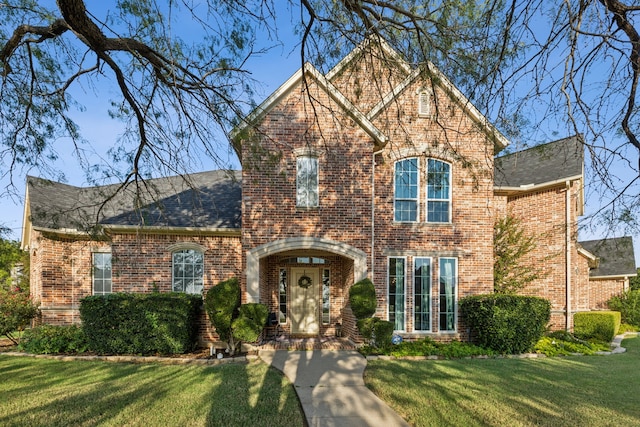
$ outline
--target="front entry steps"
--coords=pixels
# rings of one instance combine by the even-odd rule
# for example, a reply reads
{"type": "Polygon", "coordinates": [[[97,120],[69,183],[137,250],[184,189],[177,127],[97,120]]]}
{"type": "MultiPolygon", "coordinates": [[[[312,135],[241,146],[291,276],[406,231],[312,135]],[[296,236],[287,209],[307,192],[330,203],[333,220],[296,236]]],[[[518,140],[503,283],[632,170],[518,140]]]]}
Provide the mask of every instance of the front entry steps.
{"type": "Polygon", "coordinates": [[[326,337],[322,336],[300,337],[295,337],[280,335],[274,339],[266,340],[261,344],[256,346],[259,350],[356,350],[357,345],[347,338],[341,337],[326,337]]]}

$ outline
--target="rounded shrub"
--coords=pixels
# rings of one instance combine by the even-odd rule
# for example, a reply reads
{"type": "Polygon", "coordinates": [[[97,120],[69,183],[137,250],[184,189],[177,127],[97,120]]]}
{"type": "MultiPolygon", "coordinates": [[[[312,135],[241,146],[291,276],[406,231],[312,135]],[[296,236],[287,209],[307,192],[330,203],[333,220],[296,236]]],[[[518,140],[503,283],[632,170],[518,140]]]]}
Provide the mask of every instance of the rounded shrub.
{"type": "Polygon", "coordinates": [[[241,304],[241,291],[238,279],[234,277],[221,282],[207,291],[204,302],[205,309],[209,317],[210,321],[216,332],[222,341],[227,342],[231,341],[232,337],[232,322],[237,316],[239,308],[241,304]]]}
{"type": "Polygon", "coordinates": [[[479,345],[502,354],[518,354],[530,351],[543,335],[550,318],[550,312],[551,306],[549,301],[538,297],[502,294],[490,294],[465,297],[459,303],[461,314],[470,329],[475,342],[479,345]]]}
{"type": "Polygon", "coordinates": [[[374,284],[367,277],[351,286],[349,293],[349,300],[353,314],[358,320],[372,317],[375,313],[377,305],[377,301],[374,284]]]}
{"type": "Polygon", "coordinates": [[[257,303],[249,303],[241,306],[240,305],[238,318],[233,321],[233,333],[237,340],[247,342],[256,342],[266,324],[268,316],[268,309],[266,305],[257,303]]]}
{"type": "Polygon", "coordinates": [[[614,311],[594,311],[590,312],[581,312],[575,313],[573,318],[574,322],[574,335],[578,338],[584,340],[589,340],[593,339],[604,342],[610,342],[617,333],[620,326],[620,321],[621,317],[620,312],[614,311]]]}

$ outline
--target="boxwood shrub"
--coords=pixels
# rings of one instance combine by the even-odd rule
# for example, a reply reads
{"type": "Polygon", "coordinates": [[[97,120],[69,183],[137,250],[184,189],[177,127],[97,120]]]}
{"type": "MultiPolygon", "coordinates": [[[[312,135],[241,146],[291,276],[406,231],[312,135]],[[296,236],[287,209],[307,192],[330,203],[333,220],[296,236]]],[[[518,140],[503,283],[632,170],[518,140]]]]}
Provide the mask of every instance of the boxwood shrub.
{"type": "Polygon", "coordinates": [[[372,346],[378,348],[385,349],[390,347],[392,342],[391,341],[394,329],[394,323],[389,321],[385,321],[375,317],[369,317],[357,320],[357,326],[361,334],[368,342],[372,346]]]}
{"type": "Polygon", "coordinates": [[[69,354],[84,353],[89,349],[87,340],[82,328],[77,325],[42,325],[34,328],[25,330],[21,341],[19,345],[19,349],[28,353],[37,354],[69,354]]]}
{"type": "Polygon", "coordinates": [[[550,301],[537,297],[506,294],[489,294],[465,297],[459,301],[460,312],[471,332],[474,341],[479,345],[502,354],[518,354],[530,351],[545,332],[546,326],[550,319],[550,301]]]}
{"type": "Polygon", "coordinates": [[[358,320],[372,317],[375,313],[377,305],[377,301],[374,284],[367,277],[351,286],[349,290],[349,300],[353,314],[358,320]]]}
{"type": "Polygon", "coordinates": [[[193,350],[197,344],[198,319],[202,304],[202,296],[179,293],[160,293],[140,294],[117,293],[113,294],[87,297],[81,300],[80,311],[82,326],[88,341],[89,349],[100,354],[169,354],[184,353],[193,350]]]}
{"type": "Polygon", "coordinates": [[[574,334],[577,338],[585,340],[595,339],[599,341],[610,342],[614,337],[618,331],[621,323],[621,316],[620,312],[612,311],[593,311],[591,312],[581,312],[575,313],[573,317],[574,325],[574,334]]]}

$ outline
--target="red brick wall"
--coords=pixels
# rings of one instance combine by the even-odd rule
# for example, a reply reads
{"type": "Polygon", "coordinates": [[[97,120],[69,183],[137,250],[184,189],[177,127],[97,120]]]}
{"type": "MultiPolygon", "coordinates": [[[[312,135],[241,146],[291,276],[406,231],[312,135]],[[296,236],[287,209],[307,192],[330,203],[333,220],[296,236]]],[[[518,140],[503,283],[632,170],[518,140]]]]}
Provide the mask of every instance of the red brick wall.
{"type": "MultiPolygon", "coordinates": [[[[331,99],[309,79],[310,87],[291,91],[261,121],[254,138],[243,142],[243,253],[271,241],[289,237],[310,236],[343,242],[366,253],[369,273],[371,273],[371,239],[375,238],[374,282],[380,299],[379,314],[386,319],[387,261],[388,254],[431,256],[435,265],[440,256],[458,257],[459,296],[492,291],[493,220],[494,216],[492,171],[493,161],[493,145],[464,111],[441,90],[437,89],[438,103],[433,105],[433,116],[418,116],[418,94],[426,83],[421,81],[410,85],[380,114],[374,118],[374,124],[390,138],[381,155],[376,156],[375,179],[375,236],[372,236],[371,209],[373,140],[331,99]],[[394,160],[414,156],[437,158],[452,163],[452,224],[426,224],[423,217],[417,224],[393,223],[393,192],[394,160]],[[296,209],[296,164],[294,150],[307,147],[319,151],[319,182],[320,206],[316,209],[296,209]],[[309,102],[310,93],[315,103],[309,102]]],[[[368,108],[380,101],[380,93],[373,93],[370,69],[364,66],[351,73],[347,70],[333,81],[343,94],[363,108],[368,108]]],[[[344,313],[345,330],[350,331],[356,329],[344,313]]],[[[421,213],[425,210],[423,185],[421,192],[421,213]]],[[[438,287],[434,276],[434,297],[438,287]]],[[[408,285],[407,296],[413,292],[408,285]]]]}
{"type": "Polygon", "coordinates": [[[622,294],[628,287],[627,280],[623,279],[592,279],[590,282],[589,296],[591,304],[589,309],[596,310],[608,309],[607,302],[611,297],[622,294]]]}
{"type": "MultiPolygon", "coordinates": [[[[31,287],[34,297],[41,302],[42,322],[52,324],[65,324],[76,323],[80,321],[78,309],[80,299],[92,294],[92,252],[112,250],[112,292],[151,292],[155,286],[162,292],[171,292],[172,268],[172,257],[169,247],[177,243],[196,243],[206,248],[204,255],[205,272],[204,283],[205,290],[221,281],[234,276],[240,278],[240,237],[204,236],[184,236],[153,234],[114,234],[111,242],[101,242],[46,236],[33,230],[31,254],[32,265],[31,274],[31,287]]],[[[217,338],[212,330],[204,312],[200,324],[202,342],[210,342],[217,338]]]]}
{"type": "MultiPolygon", "coordinates": [[[[543,277],[527,286],[522,292],[522,294],[539,296],[550,300],[552,307],[552,316],[550,324],[552,329],[564,329],[566,325],[567,284],[566,215],[566,189],[563,183],[561,186],[533,192],[523,195],[509,197],[507,203],[507,211],[523,220],[528,232],[537,237],[537,248],[524,261],[539,267],[543,277]]],[[[584,298],[585,282],[588,272],[588,267],[583,256],[578,254],[576,245],[577,227],[577,205],[579,198],[580,186],[574,182],[569,189],[570,201],[570,216],[569,223],[570,243],[569,250],[571,282],[571,313],[578,311],[587,303],[584,298]]]]}

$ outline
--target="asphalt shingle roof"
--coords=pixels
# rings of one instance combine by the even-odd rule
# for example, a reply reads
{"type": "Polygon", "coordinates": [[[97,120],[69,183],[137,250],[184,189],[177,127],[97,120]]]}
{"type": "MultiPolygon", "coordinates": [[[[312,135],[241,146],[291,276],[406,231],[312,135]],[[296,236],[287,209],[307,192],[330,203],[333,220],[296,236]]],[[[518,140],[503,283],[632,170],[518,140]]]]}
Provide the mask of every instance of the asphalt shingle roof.
{"type": "Polygon", "coordinates": [[[542,184],[582,175],[584,160],[584,150],[582,142],[578,136],[574,136],[536,146],[529,149],[495,158],[495,171],[494,184],[498,187],[516,187],[542,184]]]}
{"type": "Polygon", "coordinates": [[[578,242],[582,247],[599,258],[599,267],[590,271],[590,277],[619,276],[631,276],[636,275],[636,271],[635,258],[632,237],[628,236],[624,237],[578,242]]]}
{"type": "Polygon", "coordinates": [[[211,171],[188,175],[186,179],[180,176],[151,179],[139,183],[138,187],[133,183],[114,195],[119,185],[112,185],[92,187],[77,187],[34,177],[27,177],[32,226],[54,229],[64,229],[87,230],[97,222],[101,224],[119,225],[179,227],[240,228],[241,222],[241,175],[239,171],[211,171]],[[109,197],[113,198],[104,204],[109,197]]]}

